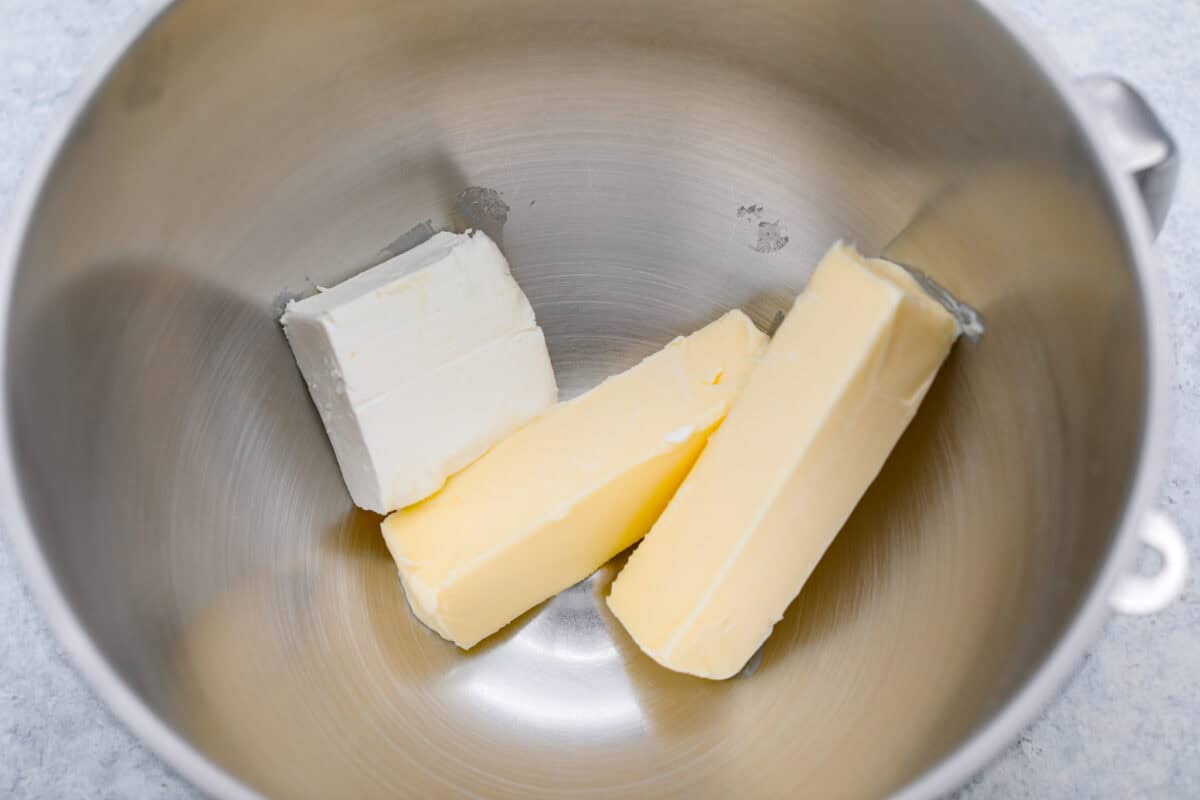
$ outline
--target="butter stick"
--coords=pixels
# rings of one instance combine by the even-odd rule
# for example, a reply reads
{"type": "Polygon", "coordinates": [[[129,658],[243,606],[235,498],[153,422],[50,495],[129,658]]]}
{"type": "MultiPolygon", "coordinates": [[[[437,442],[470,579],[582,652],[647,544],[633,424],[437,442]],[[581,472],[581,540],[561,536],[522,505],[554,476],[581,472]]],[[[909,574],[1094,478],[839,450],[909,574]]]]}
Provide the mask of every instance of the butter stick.
{"type": "Polygon", "coordinates": [[[450,480],[440,492],[420,503],[393,513],[382,525],[386,543],[397,564],[410,607],[423,623],[465,650],[542,601],[581,580],[644,535],[694,463],[713,430],[721,423],[765,346],[766,338],[741,311],[733,311],[688,337],[677,339],[643,362],[572,401],[559,404],[507,438],[450,480]]]}
{"type": "Polygon", "coordinates": [[[822,259],[805,291],[799,296],[727,418],[679,490],[615,581],[607,604],[641,648],[666,668],[720,680],[735,675],[768,637],[874,478],[914,415],[959,332],[955,320],[901,268],[885,260],[864,258],[852,247],[839,243],[822,259]]]}

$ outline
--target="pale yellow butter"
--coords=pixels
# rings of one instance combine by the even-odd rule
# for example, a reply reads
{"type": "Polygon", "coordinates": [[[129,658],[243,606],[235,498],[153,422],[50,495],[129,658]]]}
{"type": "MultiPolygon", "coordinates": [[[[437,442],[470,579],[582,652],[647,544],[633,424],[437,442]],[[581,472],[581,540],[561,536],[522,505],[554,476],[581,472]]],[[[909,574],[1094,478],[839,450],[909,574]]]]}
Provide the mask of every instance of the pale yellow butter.
{"type": "Polygon", "coordinates": [[[839,243],[826,255],[775,336],[727,418],[665,510],[615,581],[607,603],[642,649],[666,668],[720,680],[735,675],[767,638],[877,474],[918,407],[959,332],[955,320],[900,267],[879,259],[866,259],[851,247],[839,243]]]}
{"type": "Polygon", "coordinates": [[[420,503],[393,513],[382,523],[387,546],[396,561],[411,609],[426,625],[467,649],[537,604],[588,576],[613,556],[639,540],[660,513],[727,412],[765,346],[766,338],[741,311],[733,311],[688,337],[677,339],[633,368],[569,402],[559,404],[517,431],[448,481],[440,492],[420,503]]]}

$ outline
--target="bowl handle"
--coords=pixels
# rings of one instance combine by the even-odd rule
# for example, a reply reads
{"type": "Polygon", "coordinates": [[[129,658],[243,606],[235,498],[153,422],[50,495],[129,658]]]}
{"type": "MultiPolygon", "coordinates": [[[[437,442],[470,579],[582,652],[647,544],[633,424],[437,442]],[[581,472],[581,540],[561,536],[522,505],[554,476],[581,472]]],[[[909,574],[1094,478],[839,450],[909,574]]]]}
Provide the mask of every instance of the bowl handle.
{"type": "Polygon", "coordinates": [[[1139,92],[1122,79],[1107,75],[1094,75],[1082,78],[1078,82],[1085,100],[1093,109],[1102,134],[1111,153],[1133,178],[1143,198],[1148,216],[1155,232],[1160,231],[1168,214],[1179,174],[1180,160],[1176,143],[1158,116],[1139,92]]]}
{"type": "Polygon", "coordinates": [[[1157,574],[1151,576],[1137,575],[1127,575],[1121,579],[1110,599],[1111,606],[1118,612],[1131,615],[1143,615],[1155,613],[1170,605],[1179,595],[1185,586],[1188,569],[1188,556],[1184,539],[1178,527],[1163,513],[1155,510],[1148,513],[1140,526],[1139,537],[1144,545],[1156,551],[1161,557],[1161,566],[1157,574]]]}
{"type": "MultiPolygon", "coordinates": [[[[1107,75],[1092,75],[1077,81],[1084,99],[1092,109],[1107,147],[1120,165],[1130,174],[1141,194],[1149,220],[1156,234],[1161,231],[1174,195],[1180,168],[1178,146],[1158,116],[1139,92],[1122,79],[1107,75]]],[[[1122,578],[1110,599],[1111,606],[1118,612],[1134,615],[1152,614],[1168,606],[1180,595],[1186,583],[1188,560],[1184,539],[1176,524],[1160,511],[1151,511],[1142,522],[1138,535],[1143,544],[1159,553],[1163,564],[1154,576],[1128,575],[1122,578]]]]}

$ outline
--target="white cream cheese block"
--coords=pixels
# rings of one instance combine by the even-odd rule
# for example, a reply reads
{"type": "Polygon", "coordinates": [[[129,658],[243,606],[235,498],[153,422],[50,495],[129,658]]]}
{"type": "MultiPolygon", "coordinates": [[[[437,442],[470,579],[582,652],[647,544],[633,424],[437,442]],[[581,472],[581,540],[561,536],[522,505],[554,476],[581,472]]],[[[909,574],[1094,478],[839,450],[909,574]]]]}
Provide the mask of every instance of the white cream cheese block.
{"type": "Polygon", "coordinates": [[[509,265],[497,246],[482,232],[462,234],[443,232],[414,248],[314,296],[289,303],[280,321],[329,437],[354,504],[381,514],[418,502],[438,490],[449,476],[483,455],[488,448],[557,402],[557,389],[542,330],[538,327],[530,303],[511,275],[509,265]]]}

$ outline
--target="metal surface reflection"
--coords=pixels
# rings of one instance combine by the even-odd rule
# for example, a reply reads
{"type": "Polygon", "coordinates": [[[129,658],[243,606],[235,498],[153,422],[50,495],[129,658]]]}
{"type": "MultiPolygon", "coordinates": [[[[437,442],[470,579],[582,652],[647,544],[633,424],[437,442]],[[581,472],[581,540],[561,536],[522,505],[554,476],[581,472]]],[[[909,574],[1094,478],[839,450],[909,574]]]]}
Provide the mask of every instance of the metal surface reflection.
{"type": "Polygon", "coordinates": [[[445,680],[482,710],[489,710],[512,725],[514,732],[529,728],[552,736],[619,737],[643,733],[646,723],[638,698],[624,667],[624,656],[612,639],[602,599],[616,571],[609,567],[553,598],[534,612],[532,618],[515,623],[520,629],[509,635],[501,634],[501,641],[452,669],[445,680]]]}

